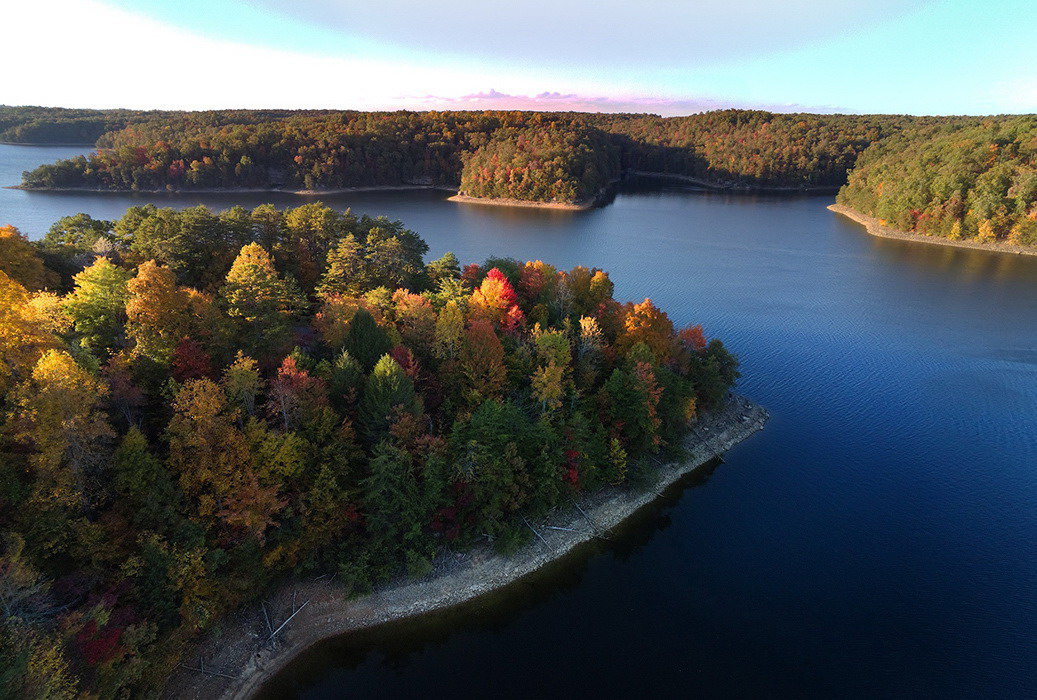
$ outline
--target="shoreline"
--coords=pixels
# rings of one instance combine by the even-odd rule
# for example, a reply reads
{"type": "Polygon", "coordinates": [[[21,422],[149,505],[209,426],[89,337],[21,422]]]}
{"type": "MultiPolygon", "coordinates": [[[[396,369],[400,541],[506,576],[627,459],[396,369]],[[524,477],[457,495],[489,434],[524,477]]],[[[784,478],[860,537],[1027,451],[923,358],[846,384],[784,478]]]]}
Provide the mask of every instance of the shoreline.
{"type": "Polygon", "coordinates": [[[35,142],[31,143],[23,142],[12,142],[0,141],[0,145],[36,147],[71,147],[94,148],[96,147],[94,143],[55,143],[35,142]]]}
{"type": "Polygon", "coordinates": [[[489,545],[480,545],[467,552],[447,552],[437,558],[435,573],[420,580],[396,580],[361,598],[349,601],[331,579],[288,583],[261,603],[252,604],[225,619],[217,632],[195,645],[192,657],[175,668],[165,683],[162,698],[251,699],[274,677],[305,651],[327,639],[393,621],[451,608],[511,585],[610,530],[658,498],[663,490],[762,429],[770,416],[765,409],[743,397],[733,396],[722,409],[699,417],[684,441],[689,456],[685,461],[661,466],[650,483],[640,490],[607,488],[582,498],[576,508],[553,512],[543,521],[529,525],[541,528],[531,542],[511,556],[497,555],[489,545]],[[266,643],[265,610],[269,610],[275,627],[291,617],[273,646],[266,643]]]}
{"type": "Polygon", "coordinates": [[[932,236],[899,230],[885,225],[875,218],[857,211],[847,206],[833,203],[826,208],[835,213],[846,217],[863,226],[868,234],[878,237],[891,239],[969,249],[1020,255],[1037,255],[1037,248],[1023,246],[1001,242],[986,242],[967,240],[955,240],[939,236],[932,236]]]}
{"type": "Polygon", "coordinates": [[[462,203],[495,206],[550,209],[569,211],[584,211],[594,208],[597,200],[578,203],[542,202],[530,200],[522,200],[503,198],[492,198],[474,197],[465,195],[456,194],[446,199],[448,201],[462,203]]]}
{"type": "Polygon", "coordinates": [[[187,189],[118,189],[74,187],[33,188],[20,185],[4,186],[4,189],[22,190],[28,192],[81,192],[95,194],[173,194],[177,195],[206,194],[278,193],[305,196],[316,196],[365,192],[394,191],[435,190],[455,192],[456,188],[440,185],[401,184],[399,185],[380,185],[334,188],[310,189],[275,188],[209,188],[187,189]]]}
{"type": "Polygon", "coordinates": [[[785,193],[814,193],[818,194],[839,192],[840,186],[768,186],[725,184],[685,175],[647,171],[629,170],[624,173],[631,176],[661,179],[669,179],[692,184],[711,190],[744,193],[764,192],[785,193]]]}

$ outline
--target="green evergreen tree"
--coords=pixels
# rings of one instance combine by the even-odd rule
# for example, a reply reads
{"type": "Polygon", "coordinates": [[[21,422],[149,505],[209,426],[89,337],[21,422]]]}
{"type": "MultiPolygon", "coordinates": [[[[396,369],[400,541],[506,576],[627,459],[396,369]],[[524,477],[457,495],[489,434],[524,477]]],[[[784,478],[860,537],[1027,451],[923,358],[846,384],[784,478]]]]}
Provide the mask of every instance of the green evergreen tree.
{"type": "Polygon", "coordinates": [[[389,352],[392,348],[392,344],[386,331],[379,326],[369,312],[365,309],[359,309],[352,318],[344,345],[345,349],[366,371],[370,371],[383,355],[389,352]]]}
{"type": "Polygon", "coordinates": [[[388,355],[384,355],[377,363],[367,381],[360,407],[361,424],[369,443],[373,444],[385,434],[391,422],[394,411],[400,410],[417,415],[421,408],[412,383],[398,363],[388,355]]]}
{"type": "Polygon", "coordinates": [[[141,431],[134,426],[126,435],[113,456],[115,485],[120,497],[119,506],[140,529],[169,534],[180,522],[181,494],[172,475],[162,462],[149,451],[147,440],[141,431]]]}
{"type": "Polygon", "coordinates": [[[359,296],[369,289],[369,276],[363,248],[353,234],[348,234],[327,254],[327,268],[316,290],[318,295],[325,298],[335,294],[359,296]]]}

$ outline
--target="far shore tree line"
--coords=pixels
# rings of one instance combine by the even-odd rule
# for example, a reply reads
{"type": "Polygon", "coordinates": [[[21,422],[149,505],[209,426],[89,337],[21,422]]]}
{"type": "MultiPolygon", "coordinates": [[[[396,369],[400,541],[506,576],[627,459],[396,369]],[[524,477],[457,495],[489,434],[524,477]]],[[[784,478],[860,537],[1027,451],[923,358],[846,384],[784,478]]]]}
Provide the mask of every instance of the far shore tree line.
{"type": "Polygon", "coordinates": [[[690,177],[723,187],[840,190],[839,201],[903,230],[960,239],[1037,245],[1037,117],[963,117],[785,114],[748,110],[723,110],[670,119],[651,115],[483,111],[479,112],[231,111],[221,112],[142,112],[0,107],[0,141],[55,142],[97,140],[98,153],[45,165],[25,174],[23,185],[30,188],[86,188],[132,190],[249,188],[330,189],[363,186],[421,184],[455,187],[472,197],[565,203],[593,202],[625,171],[641,171],[690,177]]]}

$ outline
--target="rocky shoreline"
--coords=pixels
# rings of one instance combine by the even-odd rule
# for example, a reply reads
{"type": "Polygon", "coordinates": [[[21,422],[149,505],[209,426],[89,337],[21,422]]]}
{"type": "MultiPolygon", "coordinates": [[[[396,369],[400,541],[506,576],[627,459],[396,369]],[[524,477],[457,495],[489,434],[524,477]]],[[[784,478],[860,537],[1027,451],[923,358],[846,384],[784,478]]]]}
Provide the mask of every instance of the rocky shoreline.
{"type": "Polygon", "coordinates": [[[303,651],[325,639],[389,622],[455,606],[504,587],[561,558],[581,544],[600,536],[658,498],[662,490],[763,428],[770,414],[744,397],[732,396],[723,409],[704,415],[693,425],[686,442],[688,460],[659,467],[651,483],[641,489],[606,489],[587,496],[571,508],[552,513],[545,520],[529,524],[536,534],[532,542],[510,557],[497,554],[487,544],[462,553],[446,553],[436,561],[436,570],[424,579],[396,581],[362,598],[349,601],[333,580],[302,581],[285,586],[261,605],[253,605],[225,620],[221,630],[199,644],[193,657],[176,668],[166,684],[164,698],[250,698],[303,651]],[[269,630],[283,625],[274,644],[269,643],[269,630]]]}
{"type": "Polygon", "coordinates": [[[1037,255],[1037,248],[1017,245],[1000,242],[984,242],[968,240],[955,240],[939,236],[933,236],[903,231],[886,226],[876,218],[864,214],[844,205],[834,204],[827,207],[831,211],[846,217],[864,226],[869,234],[879,237],[916,242],[971,249],[1023,255],[1037,255]]]}

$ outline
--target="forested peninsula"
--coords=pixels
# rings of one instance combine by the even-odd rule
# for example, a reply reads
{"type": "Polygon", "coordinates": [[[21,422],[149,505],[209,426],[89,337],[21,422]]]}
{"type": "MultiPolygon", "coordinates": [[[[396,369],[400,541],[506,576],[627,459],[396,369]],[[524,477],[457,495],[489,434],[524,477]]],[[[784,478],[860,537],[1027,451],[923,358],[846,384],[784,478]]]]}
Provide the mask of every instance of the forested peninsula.
{"type": "Polygon", "coordinates": [[[759,412],[727,397],[739,371],[736,359],[697,325],[679,328],[653,302],[620,303],[604,270],[501,258],[463,265],[451,254],[426,262],[426,242],[398,221],[354,215],[314,203],[288,210],[132,207],[115,223],[75,214],[57,222],[42,242],[32,243],[11,226],[0,228],[0,665],[1,686],[18,697],[144,697],[156,694],[179,662],[191,666],[192,648],[232,613],[293,581],[331,577],[342,601],[437,572],[445,555],[483,549],[502,557],[521,552],[516,567],[531,566],[538,525],[575,507],[620,497],[627,504],[759,427],[759,412]]]}

